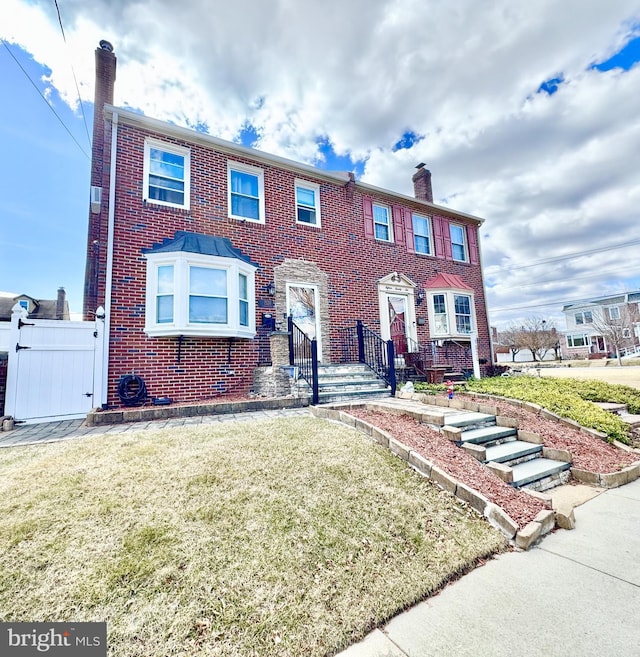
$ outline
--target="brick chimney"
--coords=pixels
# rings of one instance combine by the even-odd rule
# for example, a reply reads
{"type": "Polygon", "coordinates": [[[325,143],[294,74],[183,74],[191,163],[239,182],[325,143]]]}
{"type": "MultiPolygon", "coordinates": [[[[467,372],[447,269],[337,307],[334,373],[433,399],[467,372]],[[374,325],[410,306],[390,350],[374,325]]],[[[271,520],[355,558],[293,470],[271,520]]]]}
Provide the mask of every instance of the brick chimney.
{"type": "MultiPolygon", "coordinates": [[[[100,190],[104,201],[108,187],[109,161],[104,157],[110,136],[107,132],[107,128],[103,114],[104,104],[113,104],[116,73],[116,60],[111,42],[102,40],[95,52],[95,82],[93,132],[91,170],[90,185],[100,190]]],[[[94,319],[93,314],[98,306],[104,304],[104,264],[106,260],[106,244],[107,226],[106,211],[95,208],[89,212],[87,250],[84,289],[83,312],[85,320],[94,319]]]]}
{"type": "Polygon", "coordinates": [[[61,320],[65,319],[65,308],[66,292],[64,287],[60,287],[57,292],[56,309],[56,320],[61,320]]]}
{"type": "Polygon", "coordinates": [[[433,203],[433,196],[431,178],[431,172],[425,168],[425,163],[421,163],[416,166],[417,172],[413,175],[412,179],[414,187],[414,195],[417,199],[433,203]]]}

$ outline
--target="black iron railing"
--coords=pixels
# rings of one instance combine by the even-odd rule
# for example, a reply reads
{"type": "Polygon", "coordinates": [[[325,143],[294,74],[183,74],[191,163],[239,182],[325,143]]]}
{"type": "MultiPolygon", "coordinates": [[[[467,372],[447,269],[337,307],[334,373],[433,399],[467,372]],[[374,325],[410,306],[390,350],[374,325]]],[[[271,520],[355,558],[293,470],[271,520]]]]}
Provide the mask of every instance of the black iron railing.
{"type": "Polygon", "coordinates": [[[391,396],[395,395],[397,382],[396,378],[395,357],[395,348],[392,340],[385,340],[379,335],[365,326],[361,320],[357,320],[356,327],[346,327],[339,329],[341,363],[361,363],[366,365],[388,384],[391,389],[391,396]]]}
{"type": "Polygon", "coordinates": [[[296,367],[299,375],[310,385],[312,392],[312,404],[317,405],[319,401],[318,360],[318,353],[317,340],[309,338],[295,323],[289,315],[288,320],[289,346],[289,361],[290,365],[296,367]]]}

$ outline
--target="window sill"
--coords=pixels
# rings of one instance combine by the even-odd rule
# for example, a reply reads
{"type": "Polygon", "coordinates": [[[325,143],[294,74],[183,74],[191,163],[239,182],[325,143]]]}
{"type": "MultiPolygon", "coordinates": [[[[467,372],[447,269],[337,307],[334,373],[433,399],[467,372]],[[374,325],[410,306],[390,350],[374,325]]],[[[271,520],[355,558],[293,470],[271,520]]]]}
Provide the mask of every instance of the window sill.
{"type": "Polygon", "coordinates": [[[256,334],[255,331],[248,328],[241,328],[218,326],[204,326],[187,326],[183,327],[169,326],[163,326],[145,327],[144,331],[148,337],[180,337],[178,336],[209,338],[216,337],[233,337],[247,339],[254,339],[256,334]]]}

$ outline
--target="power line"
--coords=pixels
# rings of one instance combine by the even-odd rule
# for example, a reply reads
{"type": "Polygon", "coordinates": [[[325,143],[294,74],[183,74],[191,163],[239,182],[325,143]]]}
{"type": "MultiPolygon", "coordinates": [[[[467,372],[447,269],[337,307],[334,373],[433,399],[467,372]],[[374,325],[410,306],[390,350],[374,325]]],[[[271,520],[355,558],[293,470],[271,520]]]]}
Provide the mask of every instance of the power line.
{"type": "Polygon", "coordinates": [[[496,265],[494,266],[500,269],[505,269],[510,271],[527,268],[580,257],[597,253],[610,251],[640,244],[640,239],[631,240],[624,243],[605,247],[600,247],[583,251],[575,252],[567,255],[551,257],[532,262],[532,263],[521,265],[496,265]]]}
{"type": "MultiPolygon", "coordinates": [[[[70,61],[70,66],[72,73],[76,89],[78,99],[82,115],[89,146],[91,148],[91,138],[89,134],[89,130],[79,89],[77,80],[72,62],[70,61]]],[[[65,45],[67,47],[66,37],[63,26],[60,12],[57,0],[54,0],[57,12],[60,27],[65,45]]]]}
{"type": "Polygon", "coordinates": [[[6,42],[3,39],[2,43],[7,51],[38,93],[47,106],[54,114],[60,123],[87,159],[90,159],[88,155],[53,107],[46,99],[36,84],[11,51],[6,42]]]}
{"type": "MultiPolygon", "coordinates": [[[[622,272],[618,269],[612,270],[603,270],[593,273],[581,276],[571,276],[571,281],[591,279],[606,276],[612,276],[621,275],[622,272]]],[[[567,277],[558,278],[542,280],[536,280],[526,283],[518,283],[517,288],[522,288],[552,283],[564,282],[567,277]]],[[[629,275],[622,277],[625,278],[629,278],[629,275]]],[[[640,271],[639,269],[638,275],[640,275],[640,271]]]]}

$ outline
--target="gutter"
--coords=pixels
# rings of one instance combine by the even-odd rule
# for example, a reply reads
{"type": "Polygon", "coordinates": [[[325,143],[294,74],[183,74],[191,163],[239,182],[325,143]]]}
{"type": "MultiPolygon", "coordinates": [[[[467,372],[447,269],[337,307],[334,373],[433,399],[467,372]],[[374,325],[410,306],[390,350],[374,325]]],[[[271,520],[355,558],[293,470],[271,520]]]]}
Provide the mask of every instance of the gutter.
{"type": "Polygon", "coordinates": [[[101,403],[104,409],[107,403],[110,347],[110,325],[112,302],[113,253],[114,247],[115,205],[116,170],[118,125],[119,121],[118,113],[114,112],[111,118],[112,122],[110,174],[108,223],[106,279],[105,284],[105,324],[104,328],[106,341],[103,353],[102,390],[102,396],[101,403]]]}

